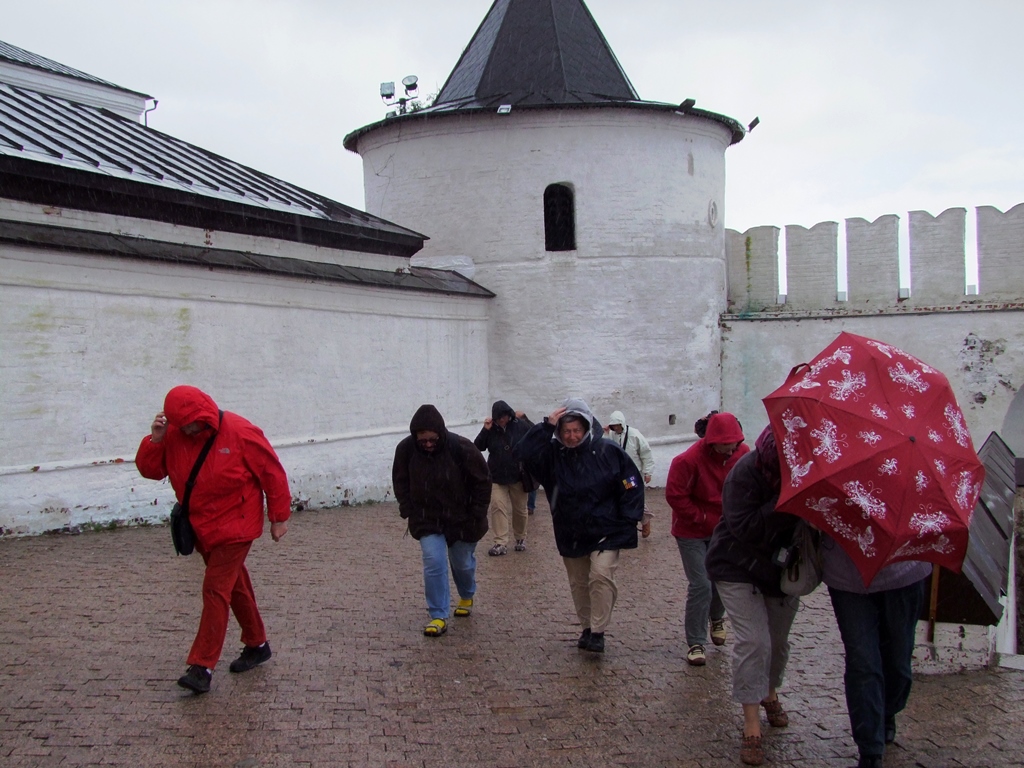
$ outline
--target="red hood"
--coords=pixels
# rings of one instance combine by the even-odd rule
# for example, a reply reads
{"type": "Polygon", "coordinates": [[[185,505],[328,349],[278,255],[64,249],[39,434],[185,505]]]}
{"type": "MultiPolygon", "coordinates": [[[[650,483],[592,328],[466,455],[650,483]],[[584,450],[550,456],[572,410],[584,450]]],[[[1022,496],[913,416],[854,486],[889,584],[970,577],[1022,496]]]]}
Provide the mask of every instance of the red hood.
{"type": "Polygon", "coordinates": [[[712,415],[708,421],[706,432],[703,439],[706,444],[726,444],[744,441],[744,435],[740,423],[732,413],[723,412],[712,415]]]}
{"type": "Polygon", "coordinates": [[[219,423],[219,410],[217,405],[210,396],[195,387],[183,385],[172,388],[165,397],[164,410],[168,423],[179,429],[188,424],[199,421],[217,430],[219,423]]]}

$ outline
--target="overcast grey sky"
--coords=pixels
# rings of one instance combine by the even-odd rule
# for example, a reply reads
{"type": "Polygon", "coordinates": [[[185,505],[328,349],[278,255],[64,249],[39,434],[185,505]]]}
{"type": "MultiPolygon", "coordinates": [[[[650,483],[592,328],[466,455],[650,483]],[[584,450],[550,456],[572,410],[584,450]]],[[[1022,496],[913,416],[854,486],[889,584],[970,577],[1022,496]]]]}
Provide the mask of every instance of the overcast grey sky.
{"type": "MultiPolygon", "coordinates": [[[[804,224],[924,209],[936,214],[951,206],[995,205],[1003,211],[1024,200],[1024,147],[1015,130],[1024,123],[1019,56],[1024,4],[1018,0],[902,0],[792,1],[588,0],[589,7],[642,99],[671,102],[695,97],[697,105],[747,122],[759,115],[762,125],[727,153],[726,226],[742,230],[761,224],[804,224]]],[[[385,116],[378,83],[418,74],[424,95],[439,89],[491,4],[490,0],[333,0],[128,0],[35,0],[5,7],[1,39],[160,100],[149,125],[350,205],[363,207],[361,161],[341,147],[344,134],[385,116]]]]}

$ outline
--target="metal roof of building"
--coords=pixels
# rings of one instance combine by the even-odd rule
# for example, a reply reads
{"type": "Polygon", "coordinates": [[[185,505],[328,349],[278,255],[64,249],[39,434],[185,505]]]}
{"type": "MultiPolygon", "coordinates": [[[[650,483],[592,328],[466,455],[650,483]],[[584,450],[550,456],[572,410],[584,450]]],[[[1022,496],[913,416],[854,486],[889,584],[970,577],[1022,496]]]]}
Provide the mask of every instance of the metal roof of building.
{"type": "Polygon", "coordinates": [[[692,100],[682,105],[641,100],[633,87],[583,0],[496,0],[431,106],[389,117],[351,132],[344,138],[344,147],[357,152],[358,138],[386,124],[457,114],[518,110],[554,109],[629,108],[667,112],[708,119],[725,126],[732,133],[732,144],[741,141],[747,130],[733,118],[694,107],[692,100]]]}
{"type": "Polygon", "coordinates": [[[433,105],[459,107],[495,107],[505,103],[513,106],[638,101],[638,96],[595,21],[582,0],[496,0],[439,93],[433,105]]]}
{"type": "Polygon", "coordinates": [[[0,83],[0,189],[5,197],[100,212],[119,214],[365,252],[410,256],[423,247],[423,235],[303,189],[103,109],[0,83]]]}
{"type": "Polygon", "coordinates": [[[147,94],[134,91],[101,79],[5,42],[0,41],[0,60],[88,82],[149,98],[147,94]]]}
{"type": "Polygon", "coordinates": [[[317,283],[338,283],[484,298],[492,298],[496,294],[454,271],[417,267],[403,267],[390,271],[261,254],[164,242],[116,233],[91,231],[21,222],[0,220],[0,242],[43,247],[61,251],[165,262],[183,266],[201,267],[205,270],[259,273],[317,283]]]}

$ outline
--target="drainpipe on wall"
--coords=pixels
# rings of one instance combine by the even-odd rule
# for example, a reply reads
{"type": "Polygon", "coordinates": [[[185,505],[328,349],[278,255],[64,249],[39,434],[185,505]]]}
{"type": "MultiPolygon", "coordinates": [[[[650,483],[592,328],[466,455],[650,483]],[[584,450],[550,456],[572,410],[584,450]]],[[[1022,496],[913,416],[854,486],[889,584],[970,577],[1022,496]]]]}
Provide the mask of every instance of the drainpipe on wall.
{"type": "Polygon", "coordinates": [[[159,103],[157,99],[153,99],[153,104],[151,108],[145,109],[143,114],[144,120],[144,125],[148,128],[148,114],[156,109],[159,103]]]}

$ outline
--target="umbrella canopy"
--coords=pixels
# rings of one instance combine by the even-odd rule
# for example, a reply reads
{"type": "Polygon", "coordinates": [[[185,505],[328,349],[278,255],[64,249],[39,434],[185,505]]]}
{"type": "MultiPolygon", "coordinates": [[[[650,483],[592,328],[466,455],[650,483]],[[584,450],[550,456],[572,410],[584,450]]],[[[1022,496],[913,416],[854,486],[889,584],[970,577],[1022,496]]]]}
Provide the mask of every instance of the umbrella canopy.
{"type": "Polygon", "coordinates": [[[967,548],[969,524],[984,478],[984,468],[975,451],[961,410],[945,376],[908,353],[882,342],[845,332],[809,363],[794,368],[784,385],[764,399],[781,458],[782,487],[777,508],[804,518],[836,540],[856,564],[866,586],[883,566],[899,560],[926,560],[959,572],[967,548]]]}

